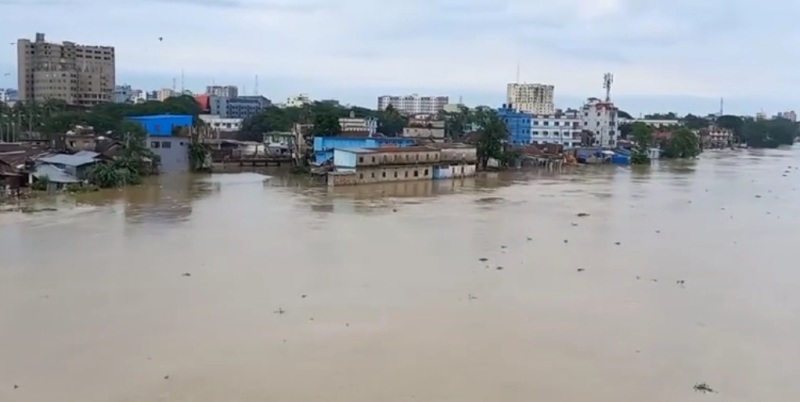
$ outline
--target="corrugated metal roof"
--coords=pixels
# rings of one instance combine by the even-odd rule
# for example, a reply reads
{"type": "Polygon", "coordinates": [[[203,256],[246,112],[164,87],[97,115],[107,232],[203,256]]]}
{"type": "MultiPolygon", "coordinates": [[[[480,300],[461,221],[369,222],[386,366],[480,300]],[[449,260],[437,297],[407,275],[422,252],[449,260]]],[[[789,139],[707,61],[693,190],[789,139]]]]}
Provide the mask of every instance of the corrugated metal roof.
{"type": "Polygon", "coordinates": [[[50,182],[65,184],[75,183],[79,183],[81,181],[79,179],[52,165],[44,164],[37,167],[33,174],[37,178],[41,179],[41,178],[46,176],[50,182]]]}
{"type": "Polygon", "coordinates": [[[100,156],[100,153],[89,151],[81,150],[83,151],[79,151],[72,156],[81,157],[96,158],[100,156]]]}
{"type": "Polygon", "coordinates": [[[83,156],[78,155],[60,154],[57,154],[37,159],[44,162],[55,164],[59,164],[76,167],[85,165],[90,164],[95,162],[95,157],[83,156]]]}
{"type": "Polygon", "coordinates": [[[343,151],[355,153],[372,153],[377,152],[373,149],[362,148],[354,147],[337,147],[333,149],[343,151]]]}

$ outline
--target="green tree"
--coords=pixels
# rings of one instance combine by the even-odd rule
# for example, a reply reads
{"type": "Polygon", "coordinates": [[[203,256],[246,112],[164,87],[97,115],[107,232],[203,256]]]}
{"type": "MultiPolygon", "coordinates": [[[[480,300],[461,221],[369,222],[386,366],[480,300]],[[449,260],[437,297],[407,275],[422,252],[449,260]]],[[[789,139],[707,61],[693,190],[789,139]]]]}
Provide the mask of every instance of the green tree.
{"type": "Polygon", "coordinates": [[[671,158],[693,158],[699,155],[700,151],[700,144],[698,136],[691,131],[685,128],[680,128],[674,131],[673,131],[671,136],[666,142],[664,152],[666,157],[671,158]]]}
{"type": "Polygon", "coordinates": [[[692,114],[688,114],[681,119],[682,124],[687,128],[691,130],[697,130],[707,128],[709,124],[708,120],[702,117],[696,116],[692,114]]]}
{"type": "Polygon", "coordinates": [[[779,118],[768,120],[751,120],[744,122],[741,130],[742,134],[741,139],[751,147],[760,148],[774,148],[783,145],[792,145],[798,134],[798,129],[797,124],[786,119],[779,118]]]}
{"type": "Polygon", "coordinates": [[[716,118],[715,124],[721,128],[732,130],[734,135],[742,140],[743,129],[745,123],[743,119],[737,116],[731,115],[723,115],[716,118]]]}
{"type": "Polygon", "coordinates": [[[378,120],[379,124],[378,131],[387,136],[398,136],[403,132],[403,128],[407,125],[407,119],[403,116],[390,104],[386,109],[378,113],[378,120]]]}
{"type": "Polygon", "coordinates": [[[631,119],[632,121],[633,117],[630,114],[624,111],[620,110],[618,110],[617,113],[618,117],[620,118],[627,119],[631,119]]]}
{"type": "Polygon", "coordinates": [[[490,113],[484,110],[483,123],[477,143],[477,155],[480,166],[485,169],[490,158],[503,161],[503,145],[508,136],[507,128],[505,124],[496,113],[490,113]]]}
{"type": "Polygon", "coordinates": [[[634,143],[631,155],[631,163],[636,164],[646,164],[650,163],[649,150],[654,144],[655,140],[652,127],[642,122],[636,122],[631,125],[631,137],[634,143]]]}
{"type": "Polygon", "coordinates": [[[314,119],[312,134],[316,136],[335,136],[341,134],[341,127],[339,121],[339,116],[328,111],[327,113],[317,114],[314,119]]]}

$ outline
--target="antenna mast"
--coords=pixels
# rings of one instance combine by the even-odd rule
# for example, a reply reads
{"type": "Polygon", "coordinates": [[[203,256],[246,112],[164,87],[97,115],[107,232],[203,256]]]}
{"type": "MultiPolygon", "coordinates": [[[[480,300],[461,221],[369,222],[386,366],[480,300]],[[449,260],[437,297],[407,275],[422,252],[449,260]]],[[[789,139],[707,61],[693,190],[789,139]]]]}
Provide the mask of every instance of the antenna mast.
{"type": "Polygon", "coordinates": [[[606,91],[605,102],[610,102],[610,96],[611,88],[613,81],[613,74],[609,73],[605,73],[607,74],[604,74],[604,80],[603,87],[606,91]]]}
{"type": "Polygon", "coordinates": [[[181,69],[181,95],[183,95],[185,89],[184,82],[184,71],[185,70],[181,69]]]}
{"type": "Polygon", "coordinates": [[[725,115],[724,114],[724,100],[721,96],[720,101],[720,105],[719,116],[725,115]]]}
{"type": "Polygon", "coordinates": [[[258,75],[255,75],[254,95],[257,96],[259,91],[258,86],[258,75]]]}

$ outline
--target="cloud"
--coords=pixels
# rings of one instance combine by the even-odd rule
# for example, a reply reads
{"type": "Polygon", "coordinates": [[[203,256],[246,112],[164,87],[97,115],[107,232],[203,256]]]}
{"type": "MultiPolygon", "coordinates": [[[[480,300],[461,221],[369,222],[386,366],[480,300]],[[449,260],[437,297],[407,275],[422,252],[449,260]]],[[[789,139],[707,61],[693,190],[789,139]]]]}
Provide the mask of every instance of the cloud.
{"type": "MultiPolygon", "coordinates": [[[[800,14],[800,3],[783,0],[729,0],[724,3],[691,0],[404,0],[107,0],[0,0],[0,14],[10,16],[0,28],[3,38],[33,37],[30,21],[35,21],[34,29],[46,32],[49,40],[114,45],[117,49],[120,82],[127,76],[175,76],[181,70],[192,76],[214,76],[219,81],[243,82],[258,73],[264,83],[273,80],[296,86],[295,92],[305,92],[314,87],[333,88],[345,98],[349,92],[382,94],[389,88],[408,88],[408,92],[494,93],[500,103],[507,83],[515,78],[518,60],[524,81],[554,83],[557,96],[582,97],[602,95],[602,74],[609,71],[616,75],[614,94],[631,97],[776,97],[790,106],[800,100],[788,84],[800,80],[800,72],[793,68],[800,60],[792,50],[800,32],[794,21],[800,14]],[[63,15],[75,15],[77,4],[84,23],[78,24],[63,15]]],[[[14,52],[0,53],[0,64],[11,65],[16,61],[14,52]]]]}

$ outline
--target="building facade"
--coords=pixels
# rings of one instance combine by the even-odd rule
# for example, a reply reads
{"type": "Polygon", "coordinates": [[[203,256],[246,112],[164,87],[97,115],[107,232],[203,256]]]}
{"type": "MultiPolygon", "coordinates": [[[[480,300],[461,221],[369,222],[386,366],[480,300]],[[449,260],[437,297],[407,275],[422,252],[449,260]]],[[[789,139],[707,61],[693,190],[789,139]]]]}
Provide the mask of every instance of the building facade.
{"type": "Polygon", "coordinates": [[[8,89],[0,88],[0,103],[11,103],[15,102],[19,100],[19,93],[17,90],[9,88],[8,89]]]}
{"type": "Polygon", "coordinates": [[[328,185],[361,184],[432,179],[434,166],[439,162],[440,151],[434,148],[413,146],[412,147],[363,148],[335,149],[333,158],[335,171],[340,175],[330,175],[328,185]],[[345,176],[340,174],[348,174],[347,183],[341,181],[345,176]]]}
{"type": "Polygon", "coordinates": [[[778,114],[779,117],[795,122],[797,121],[797,114],[793,111],[789,111],[785,112],[782,112],[778,114]]]}
{"type": "Polygon", "coordinates": [[[580,111],[582,124],[581,125],[582,130],[591,133],[592,145],[607,148],[611,148],[615,147],[619,138],[619,131],[618,110],[612,102],[605,102],[595,98],[589,98],[580,111]]]}
{"type": "Polygon", "coordinates": [[[241,130],[243,119],[239,118],[225,118],[215,115],[203,114],[199,115],[199,119],[208,125],[213,131],[220,132],[237,132],[241,130]]]}
{"type": "Polygon", "coordinates": [[[498,117],[505,123],[508,133],[508,142],[512,145],[523,145],[530,144],[531,138],[532,116],[529,112],[524,112],[509,104],[505,104],[497,110],[498,117]]]}
{"type": "Polygon", "coordinates": [[[425,114],[423,115],[417,115],[409,119],[407,126],[403,128],[402,136],[408,138],[425,139],[437,142],[443,141],[445,137],[445,121],[436,119],[435,115],[429,114],[425,114]]]}
{"type": "Polygon", "coordinates": [[[72,105],[91,106],[112,101],[115,85],[115,47],[80,45],[66,41],[60,44],[46,42],[44,33],[37,33],[34,41],[27,39],[18,39],[17,44],[18,74],[18,87],[20,100],[42,102],[48,99],[58,99],[72,105]]]}
{"type": "Polygon", "coordinates": [[[193,117],[190,115],[152,115],[148,116],[138,116],[126,117],[126,120],[132,121],[141,124],[149,136],[169,136],[181,129],[187,129],[192,127],[193,121],[193,117]]]}
{"type": "Polygon", "coordinates": [[[580,146],[581,142],[582,123],[580,112],[576,110],[568,110],[564,112],[557,110],[555,114],[549,115],[532,115],[531,126],[530,144],[553,144],[562,145],[567,148],[580,146]]]}
{"type": "Polygon", "coordinates": [[[262,96],[247,96],[233,97],[209,96],[209,114],[220,116],[222,118],[234,118],[245,119],[251,117],[260,113],[272,105],[270,100],[262,96]]]}
{"type": "Polygon", "coordinates": [[[313,138],[313,144],[314,160],[316,164],[324,164],[333,160],[334,149],[367,148],[398,147],[409,147],[416,143],[415,139],[396,137],[366,137],[318,136],[313,138]]]}
{"type": "Polygon", "coordinates": [[[390,105],[396,110],[402,114],[410,115],[415,114],[437,114],[445,109],[444,108],[449,102],[449,97],[445,96],[420,96],[416,94],[405,96],[395,96],[385,95],[378,98],[378,110],[383,111],[390,105]]]}
{"type": "Polygon", "coordinates": [[[313,103],[308,94],[299,94],[294,96],[287,98],[285,106],[288,107],[300,107],[313,103]]]}
{"type": "Polygon", "coordinates": [[[164,173],[187,172],[190,168],[189,153],[188,149],[190,140],[189,136],[175,135],[180,132],[186,133],[184,129],[192,128],[193,119],[192,115],[153,115],[151,116],[141,116],[129,117],[125,119],[141,124],[147,133],[146,146],[160,158],[160,171],[164,173]]]}
{"type": "Polygon", "coordinates": [[[225,97],[239,97],[238,87],[230,85],[223,86],[219,86],[214,85],[206,87],[206,95],[225,97]]]}
{"type": "Polygon", "coordinates": [[[112,100],[113,103],[134,103],[133,99],[135,90],[129,85],[117,85],[114,89],[112,100]]]}
{"type": "Polygon", "coordinates": [[[354,113],[351,112],[350,117],[346,118],[339,118],[339,122],[342,134],[346,135],[349,133],[365,133],[369,136],[373,136],[377,133],[378,125],[378,120],[372,117],[362,118],[358,118],[354,117],[354,113]]]}
{"type": "Polygon", "coordinates": [[[534,114],[551,115],[555,113],[554,96],[554,85],[537,84],[535,83],[531,84],[509,83],[507,86],[506,104],[512,105],[519,110],[525,112],[534,114]]]}

